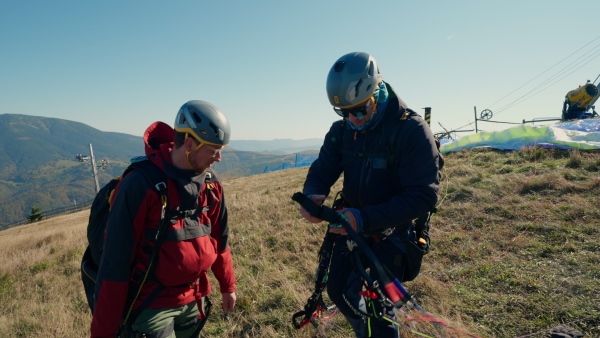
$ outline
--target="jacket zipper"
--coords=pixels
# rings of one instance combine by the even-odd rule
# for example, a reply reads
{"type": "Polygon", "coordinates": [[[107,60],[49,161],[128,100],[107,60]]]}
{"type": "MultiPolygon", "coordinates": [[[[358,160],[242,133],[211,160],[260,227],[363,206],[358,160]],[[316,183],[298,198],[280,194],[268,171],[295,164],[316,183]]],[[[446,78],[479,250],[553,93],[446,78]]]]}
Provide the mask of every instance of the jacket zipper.
{"type": "Polygon", "coordinates": [[[367,169],[370,161],[370,157],[365,157],[366,147],[367,133],[364,134],[361,140],[362,142],[362,151],[361,156],[363,157],[362,161],[363,165],[361,167],[361,173],[359,179],[360,180],[359,187],[359,201],[361,208],[364,206],[363,201],[363,196],[365,192],[366,181],[369,177],[367,169]]]}

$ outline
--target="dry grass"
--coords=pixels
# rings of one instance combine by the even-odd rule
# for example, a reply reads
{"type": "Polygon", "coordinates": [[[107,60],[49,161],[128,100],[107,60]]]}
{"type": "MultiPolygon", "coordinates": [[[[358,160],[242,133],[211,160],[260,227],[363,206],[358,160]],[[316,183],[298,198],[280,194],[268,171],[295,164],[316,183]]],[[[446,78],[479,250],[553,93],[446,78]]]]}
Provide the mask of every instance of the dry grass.
{"type": "MultiPolygon", "coordinates": [[[[433,251],[425,257],[422,273],[416,280],[405,285],[429,314],[455,328],[485,337],[543,336],[545,330],[566,323],[586,333],[588,337],[600,337],[600,212],[598,206],[600,158],[597,153],[526,148],[520,151],[469,150],[446,155],[447,163],[442,184],[440,211],[434,218],[432,231],[433,251]]],[[[324,233],[324,224],[310,224],[302,219],[290,197],[301,189],[307,168],[299,168],[224,181],[232,228],[231,243],[238,282],[238,305],[234,312],[224,314],[220,309],[220,297],[215,293],[212,298],[216,309],[202,334],[206,337],[350,337],[352,333],[340,314],[336,315],[316,330],[310,326],[298,331],[291,326],[291,315],[301,309],[312,291],[317,252],[324,233]]],[[[85,230],[88,212],[81,212],[7,230],[0,232],[0,337],[87,337],[90,318],[79,277],[79,261],[85,245],[85,230]]],[[[464,333],[445,327],[434,327],[413,309],[402,320],[404,336],[417,336],[416,331],[432,336],[467,337],[464,333]]]]}
{"type": "Polygon", "coordinates": [[[84,337],[89,326],[90,317],[80,279],[79,266],[85,243],[85,225],[87,224],[88,212],[80,212],[10,229],[0,232],[0,255],[2,262],[0,269],[0,337],[84,337]]]}

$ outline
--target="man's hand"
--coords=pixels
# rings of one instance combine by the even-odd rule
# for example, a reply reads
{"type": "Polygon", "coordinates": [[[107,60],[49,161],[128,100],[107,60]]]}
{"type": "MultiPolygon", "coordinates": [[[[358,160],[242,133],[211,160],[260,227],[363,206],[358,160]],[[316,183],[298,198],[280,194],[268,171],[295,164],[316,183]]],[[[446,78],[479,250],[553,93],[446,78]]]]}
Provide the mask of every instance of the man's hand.
{"type": "MultiPolygon", "coordinates": [[[[323,221],[322,219],[317,218],[310,215],[308,211],[301,207],[300,212],[303,218],[307,220],[312,223],[319,223],[323,221]]],[[[309,198],[318,205],[322,205],[326,197],[325,195],[313,195],[309,198]]]]}
{"type": "MultiPolygon", "coordinates": [[[[341,210],[337,212],[340,213],[342,218],[346,220],[352,229],[356,232],[362,232],[362,218],[359,210],[351,208],[341,210]]],[[[347,235],[346,229],[340,224],[334,223],[329,223],[329,232],[342,235],[347,235]]]]}
{"type": "Polygon", "coordinates": [[[222,308],[224,312],[228,312],[232,310],[235,306],[236,301],[236,297],[235,292],[231,292],[233,293],[223,293],[222,296],[222,308]]]}

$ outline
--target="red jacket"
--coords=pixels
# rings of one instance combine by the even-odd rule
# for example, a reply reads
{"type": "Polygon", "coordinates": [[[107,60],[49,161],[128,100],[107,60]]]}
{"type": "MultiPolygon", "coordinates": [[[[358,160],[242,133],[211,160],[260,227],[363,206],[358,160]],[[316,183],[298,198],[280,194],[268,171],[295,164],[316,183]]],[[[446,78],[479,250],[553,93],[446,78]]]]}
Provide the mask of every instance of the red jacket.
{"type": "MultiPolygon", "coordinates": [[[[146,307],[151,308],[171,308],[181,306],[209,294],[211,290],[206,273],[208,269],[212,270],[220,285],[221,293],[235,292],[235,279],[228,241],[228,232],[227,212],[222,185],[213,173],[209,184],[205,183],[206,174],[198,174],[191,170],[178,169],[172,165],[170,155],[174,130],[163,122],[155,122],[146,131],[144,138],[148,158],[166,173],[167,181],[168,209],[172,211],[178,207],[186,213],[177,216],[174,224],[168,226],[166,239],[161,246],[152,276],[144,285],[134,307],[138,307],[155,289],[158,285],[163,284],[166,288],[146,307]],[[211,187],[210,192],[206,194],[207,184],[211,187]]],[[[116,333],[125,314],[128,290],[134,274],[145,271],[155,242],[153,238],[159,225],[162,205],[160,195],[150,182],[140,173],[134,170],[121,180],[112,195],[110,215],[107,224],[103,254],[96,285],[96,303],[91,328],[92,337],[112,336],[116,333]]]]}

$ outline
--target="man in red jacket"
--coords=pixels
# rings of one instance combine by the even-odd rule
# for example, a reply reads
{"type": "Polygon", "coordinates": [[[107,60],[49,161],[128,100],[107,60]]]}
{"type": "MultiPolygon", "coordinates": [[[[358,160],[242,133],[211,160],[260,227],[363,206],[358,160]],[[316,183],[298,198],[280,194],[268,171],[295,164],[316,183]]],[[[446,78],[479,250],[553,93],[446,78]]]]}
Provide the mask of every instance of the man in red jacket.
{"type": "Polygon", "coordinates": [[[226,206],[221,183],[209,167],[221,160],[221,150],[230,140],[230,127],[227,118],[216,106],[204,101],[189,101],[180,108],[175,121],[175,130],[161,122],[156,122],[147,129],[144,137],[147,158],[164,173],[168,203],[166,214],[170,221],[167,225],[165,239],[161,244],[149,274],[144,283],[140,282],[148,267],[156,240],[156,234],[161,219],[162,203],[161,195],[154,186],[158,182],[150,182],[136,169],[122,179],[111,196],[111,209],[106,229],[104,249],[97,277],[95,297],[96,302],[91,328],[91,337],[116,337],[120,330],[146,337],[197,337],[206,317],[207,296],[211,291],[206,272],[211,269],[219,283],[223,311],[233,310],[236,300],[234,271],[228,243],[229,232],[226,206]],[[143,285],[136,299],[135,294],[139,285],[143,285]],[[128,318],[127,326],[121,327],[124,318],[128,318]]]}

